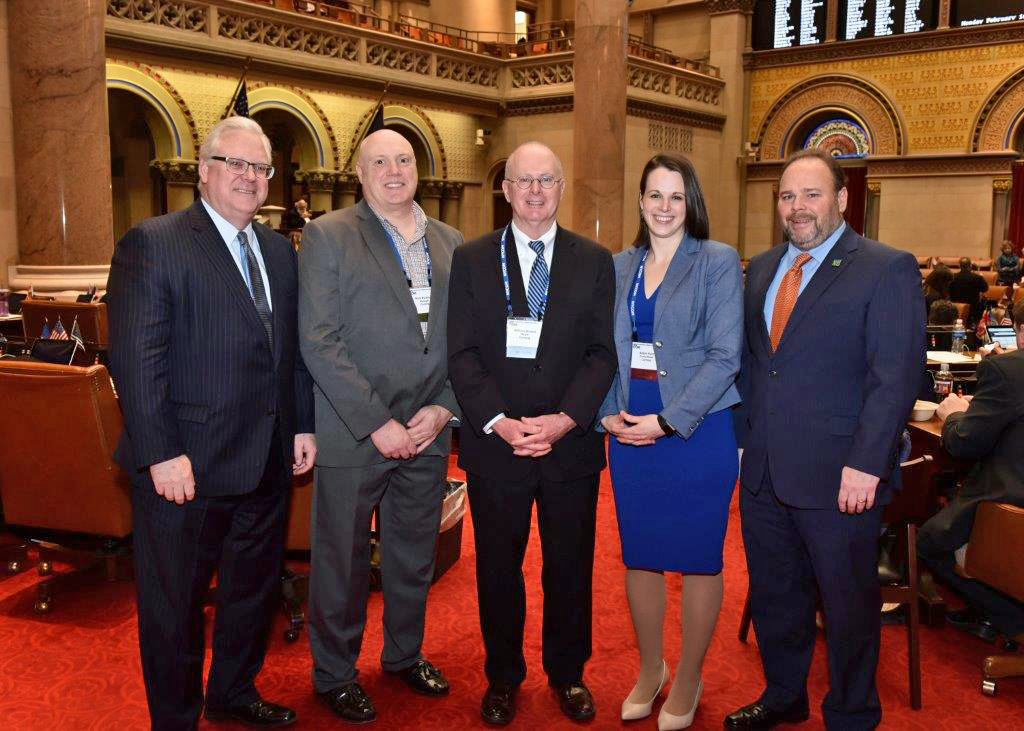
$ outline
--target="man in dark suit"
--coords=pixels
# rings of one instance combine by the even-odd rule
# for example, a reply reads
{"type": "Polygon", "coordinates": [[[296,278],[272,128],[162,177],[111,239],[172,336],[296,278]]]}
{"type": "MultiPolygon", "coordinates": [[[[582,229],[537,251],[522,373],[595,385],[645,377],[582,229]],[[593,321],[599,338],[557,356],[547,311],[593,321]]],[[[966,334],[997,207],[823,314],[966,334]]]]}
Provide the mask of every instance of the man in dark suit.
{"type": "Polygon", "coordinates": [[[942,510],[923,525],[918,534],[918,553],[931,569],[934,575],[965,598],[969,605],[968,609],[946,615],[953,624],[991,641],[998,630],[1011,638],[1024,633],[1024,608],[1021,604],[977,581],[960,576],[954,571],[956,550],[969,540],[978,504],[987,501],[1002,502],[1024,507],[1024,300],[1014,305],[1013,316],[1018,350],[985,358],[978,364],[976,392],[970,400],[952,393],[939,406],[935,414],[943,420],[942,443],[954,457],[979,460],[957,494],[942,510]]]}
{"type": "Polygon", "coordinates": [[[988,290],[988,285],[984,278],[973,270],[973,265],[970,258],[964,257],[959,260],[959,270],[950,284],[949,291],[949,298],[952,302],[970,304],[970,322],[964,325],[977,323],[982,311],[981,295],[988,290]]]}
{"type": "Polygon", "coordinates": [[[549,682],[557,691],[564,714],[581,721],[594,716],[593,698],[583,682],[583,667],[591,652],[591,590],[598,477],[605,463],[602,435],[594,430],[596,414],[617,368],[612,333],[614,275],[611,256],[605,249],[556,225],[556,213],[565,187],[561,164],[549,147],[527,142],[508,156],[503,191],[514,212],[511,224],[457,248],[452,265],[448,323],[449,374],[464,415],[458,463],[467,471],[477,557],[477,586],[489,685],[482,702],[482,715],[487,722],[502,726],[513,719],[516,690],[527,674],[522,648],[526,603],[521,567],[530,531],[532,506],[536,500],[544,564],[542,579],[544,594],[543,663],[549,682]]]}
{"type": "Polygon", "coordinates": [[[432,577],[450,445],[450,422],[458,407],[447,374],[446,324],[449,268],[453,251],[463,241],[460,232],[426,215],[414,199],[417,187],[416,160],[410,143],[396,131],[384,129],[371,134],[360,144],[356,167],[365,198],[357,205],[322,216],[306,226],[300,257],[300,344],[315,381],[316,429],[319,446],[313,508],[309,625],[314,687],[321,701],[343,720],[358,723],[373,721],[377,711],[356,678],[369,587],[371,515],[380,506],[381,574],[384,599],[382,666],[421,694],[444,696],[450,688],[442,673],[421,655],[427,597],[432,577]]]}
{"type": "Polygon", "coordinates": [[[314,457],[312,382],[297,351],[297,259],[287,240],[251,219],[266,197],[272,170],[270,143],[256,122],[232,116],[216,125],[201,149],[199,171],[202,199],[183,211],[147,220],[128,232],[115,249],[109,277],[110,360],[126,425],[115,456],[133,476],[134,551],[142,664],[153,729],[195,729],[203,706],[203,605],[214,570],[218,576],[212,662],[206,688],[205,714],[209,720],[236,720],[258,726],[283,726],[295,721],[294,711],[261,699],[253,683],[264,658],[274,592],[279,582],[290,476],[310,470],[314,457]]]}
{"type": "Polygon", "coordinates": [[[747,271],[743,361],[738,384],[743,403],[737,414],[737,432],[743,452],[741,475],[741,520],[749,572],[751,611],[768,687],[758,700],[726,717],[726,728],[763,729],[808,718],[806,681],[815,639],[815,599],[820,593],[826,621],[830,688],[821,707],[829,729],[872,729],[882,715],[875,682],[880,636],[880,591],[877,576],[877,547],[881,511],[898,485],[898,445],[925,363],[925,332],[919,272],[915,257],[861,237],[842,221],[847,199],[843,170],[832,157],[814,149],[792,155],[783,168],[777,209],[789,242],[753,258],[747,271]]]}

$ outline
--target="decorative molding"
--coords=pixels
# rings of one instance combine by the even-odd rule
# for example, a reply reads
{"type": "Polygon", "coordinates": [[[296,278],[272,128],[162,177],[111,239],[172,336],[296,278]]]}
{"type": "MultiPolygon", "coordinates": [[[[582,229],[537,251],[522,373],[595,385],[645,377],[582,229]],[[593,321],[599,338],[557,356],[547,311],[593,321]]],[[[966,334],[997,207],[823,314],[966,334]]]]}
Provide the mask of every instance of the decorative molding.
{"type": "Polygon", "coordinates": [[[644,100],[627,98],[627,114],[631,116],[675,124],[682,124],[694,127],[718,131],[723,128],[726,116],[715,113],[684,109],[664,104],[644,100]]]}
{"type": "Polygon", "coordinates": [[[689,153],[693,152],[693,129],[675,124],[653,121],[648,124],[648,146],[651,150],[689,153]]]}
{"type": "Polygon", "coordinates": [[[954,28],[885,37],[770,50],[748,52],[744,57],[746,67],[759,69],[779,66],[844,61],[859,58],[961,48],[1015,42],[1019,42],[1024,32],[1024,21],[963,28],[954,28]]]}
{"type": "Polygon", "coordinates": [[[515,89],[522,88],[533,88],[558,84],[573,83],[574,79],[573,60],[571,59],[551,62],[511,67],[511,88],[515,89]]]}
{"type": "Polygon", "coordinates": [[[759,160],[784,158],[789,138],[798,122],[812,113],[824,108],[842,109],[856,119],[863,121],[863,125],[871,136],[871,154],[894,155],[906,154],[905,135],[900,117],[891,101],[875,86],[859,78],[841,74],[831,74],[811,78],[797,83],[778,98],[764,116],[754,142],[759,160]]]}
{"type": "Polygon", "coordinates": [[[666,94],[672,94],[672,76],[664,72],[637,66],[629,65],[627,73],[627,85],[649,91],[666,94]]]}
{"type": "Polygon", "coordinates": [[[1021,123],[1021,111],[1024,107],[1024,67],[1009,75],[989,96],[977,116],[974,125],[970,148],[972,152],[1005,150],[1012,147],[1012,135],[1021,123]]]}
{"type": "Polygon", "coordinates": [[[867,181],[867,190],[870,194],[877,195],[881,194],[881,185],[880,181],[875,181],[867,181]]]}
{"type": "Polygon", "coordinates": [[[421,197],[434,198],[441,198],[445,191],[446,184],[445,181],[438,179],[430,179],[429,178],[419,180],[417,191],[421,197]]]}
{"type": "MultiPolygon", "coordinates": [[[[774,161],[772,162],[754,162],[746,164],[746,179],[749,181],[762,181],[769,180],[777,182],[781,176],[783,165],[782,161],[774,161]]],[[[777,189],[775,194],[777,195],[777,189]]]]}
{"type": "Polygon", "coordinates": [[[499,69],[494,66],[474,63],[443,57],[437,57],[435,76],[439,78],[497,88],[499,77],[499,69]]]}
{"type": "Polygon", "coordinates": [[[404,71],[424,75],[430,75],[430,55],[425,52],[384,43],[374,43],[368,42],[366,46],[366,63],[395,71],[404,71]]]}
{"type": "Polygon", "coordinates": [[[288,85],[266,82],[247,83],[249,93],[257,89],[266,88],[270,89],[283,88],[295,94],[312,107],[327,133],[330,147],[336,164],[341,164],[337,140],[331,122],[319,104],[310,96],[308,92],[298,87],[288,85]]]}
{"type": "Polygon", "coordinates": [[[322,169],[318,170],[296,170],[294,176],[296,181],[304,183],[311,192],[322,192],[326,193],[333,192],[336,183],[337,171],[331,170],[322,169]]]}
{"type": "Polygon", "coordinates": [[[444,185],[443,198],[450,200],[458,200],[462,198],[465,186],[465,184],[461,182],[457,182],[445,181],[444,185]]]}
{"type": "Polygon", "coordinates": [[[168,184],[188,184],[195,185],[198,180],[198,161],[192,160],[178,159],[174,160],[155,160],[150,163],[150,167],[158,170],[168,184]]]}
{"type": "Polygon", "coordinates": [[[218,14],[218,35],[226,38],[306,53],[314,55],[350,61],[357,61],[360,39],[339,33],[318,30],[268,19],[220,10],[218,14]]]}
{"type": "Polygon", "coordinates": [[[999,193],[1007,193],[1012,190],[1012,178],[1001,178],[992,180],[993,187],[993,191],[999,193]]]}
{"type": "Polygon", "coordinates": [[[961,154],[950,155],[867,158],[868,176],[872,178],[899,177],[922,177],[968,175],[997,175],[1004,176],[1010,174],[1012,163],[1017,157],[1015,153],[1006,153],[998,155],[961,154]]]}
{"type": "Polygon", "coordinates": [[[712,15],[735,12],[752,13],[756,0],[706,0],[707,11],[712,15]]]}
{"type": "Polygon", "coordinates": [[[573,108],[573,95],[569,93],[543,97],[537,97],[506,101],[502,106],[502,116],[522,116],[571,112],[573,108]]]}
{"type": "Polygon", "coordinates": [[[190,109],[175,87],[150,66],[133,60],[110,57],[106,61],[133,67],[157,82],[176,102],[188,126],[194,151],[198,154],[200,143],[196,122],[190,109]]]}
{"type": "Polygon", "coordinates": [[[115,17],[189,31],[203,33],[208,32],[208,7],[183,0],[107,0],[107,14],[115,17]]]}
{"type": "Polygon", "coordinates": [[[358,178],[355,174],[347,172],[341,172],[335,171],[335,190],[342,193],[355,193],[360,185],[358,178]]]}

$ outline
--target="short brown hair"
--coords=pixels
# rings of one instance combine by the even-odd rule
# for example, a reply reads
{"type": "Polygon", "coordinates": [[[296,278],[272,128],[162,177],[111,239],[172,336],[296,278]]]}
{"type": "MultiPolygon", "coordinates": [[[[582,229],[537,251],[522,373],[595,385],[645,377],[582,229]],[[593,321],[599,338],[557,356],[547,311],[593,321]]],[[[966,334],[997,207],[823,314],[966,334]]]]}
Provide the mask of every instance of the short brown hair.
{"type": "Polygon", "coordinates": [[[788,157],[784,163],[780,176],[794,163],[800,160],[807,159],[816,159],[824,163],[828,168],[833,178],[833,182],[835,191],[837,193],[846,186],[846,175],[842,168],[834,156],[818,148],[806,148],[793,153],[788,157]]]}
{"type": "Polygon", "coordinates": [[[1014,304],[1011,314],[1011,318],[1016,328],[1024,327],[1024,299],[1023,299],[1014,304]]]}

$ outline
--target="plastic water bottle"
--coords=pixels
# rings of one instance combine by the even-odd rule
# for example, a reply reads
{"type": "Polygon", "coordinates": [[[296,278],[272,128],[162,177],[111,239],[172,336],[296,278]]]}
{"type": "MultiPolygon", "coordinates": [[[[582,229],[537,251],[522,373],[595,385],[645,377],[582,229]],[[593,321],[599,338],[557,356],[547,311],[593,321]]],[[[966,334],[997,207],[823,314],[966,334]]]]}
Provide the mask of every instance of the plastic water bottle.
{"type": "Polygon", "coordinates": [[[949,369],[949,364],[943,363],[934,378],[934,389],[937,401],[940,402],[948,396],[952,391],[954,381],[953,376],[949,369]]]}
{"type": "Polygon", "coordinates": [[[951,351],[955,354],[963,354],[965,350],[966,333],[962,319],[957,319],[952,332],[952,340],[951,351]]]}

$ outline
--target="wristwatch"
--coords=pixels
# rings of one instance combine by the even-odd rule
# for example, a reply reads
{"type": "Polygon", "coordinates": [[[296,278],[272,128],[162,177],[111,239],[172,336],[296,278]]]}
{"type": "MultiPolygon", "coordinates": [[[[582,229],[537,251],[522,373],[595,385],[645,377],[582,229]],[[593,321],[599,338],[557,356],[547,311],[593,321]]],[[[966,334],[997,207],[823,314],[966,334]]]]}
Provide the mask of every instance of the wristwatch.
{"type": "Polygon", "coordinates": [[[664,432],[666,436],[672,436],[676,434],[677,430],[673,427],[659,414],[657,416],[657,420],[659,425],[664,432]]]}

